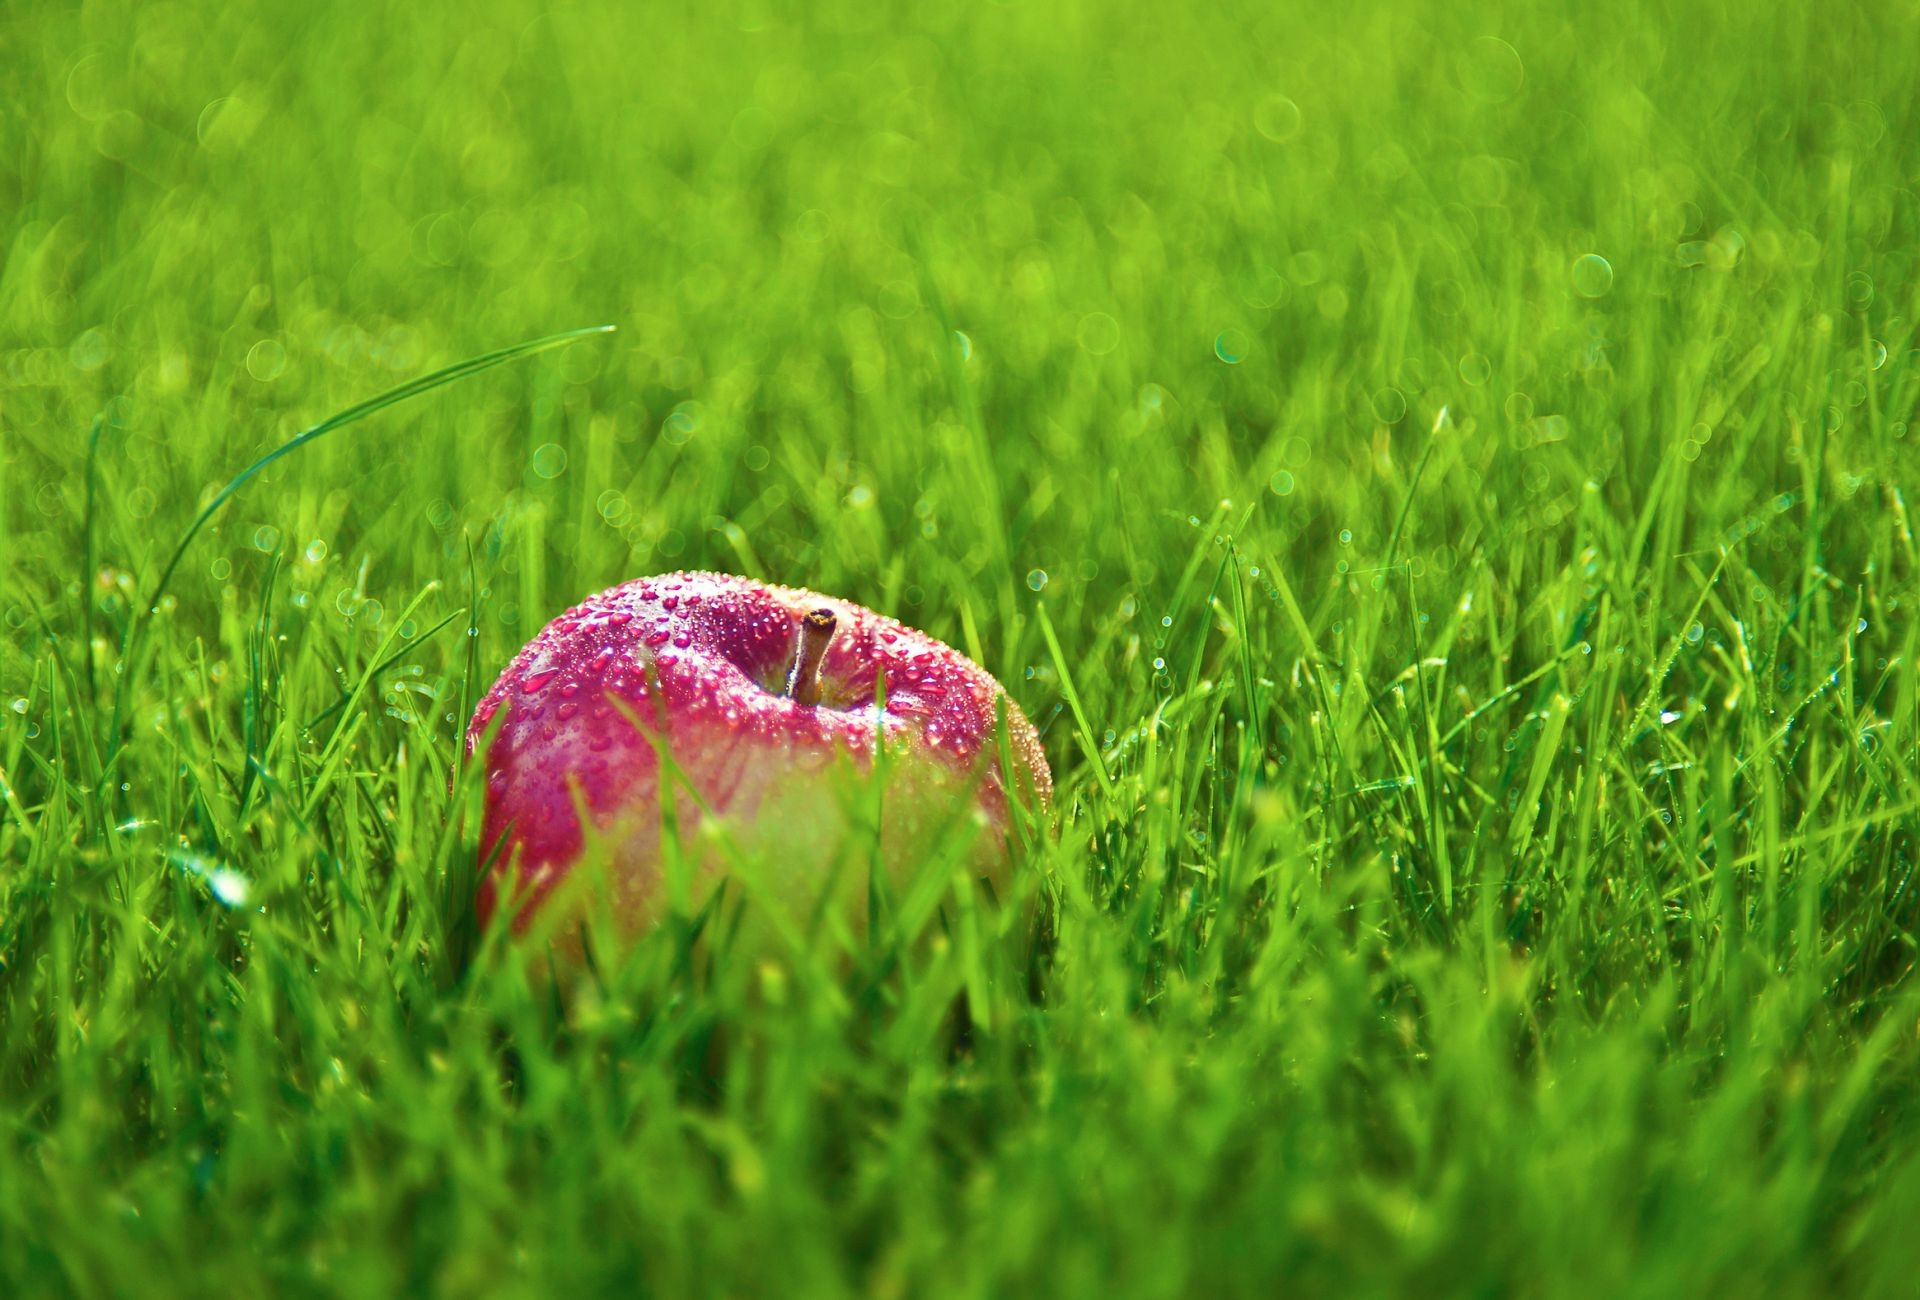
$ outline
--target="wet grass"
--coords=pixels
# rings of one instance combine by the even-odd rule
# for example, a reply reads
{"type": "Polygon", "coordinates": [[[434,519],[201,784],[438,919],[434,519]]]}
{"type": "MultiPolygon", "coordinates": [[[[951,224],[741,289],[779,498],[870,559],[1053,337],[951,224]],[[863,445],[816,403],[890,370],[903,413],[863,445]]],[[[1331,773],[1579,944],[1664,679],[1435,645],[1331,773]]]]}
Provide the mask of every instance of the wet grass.
{"type": "Polygon", "coordinates": [[[1920,1262],[1916,593],[1915,85],[1920,13],[1902,6],[1434,10],[1367,3],[1322,15],[1224,7],[731,5],[699,18],[596,4],[543,14],[479,0],[460,15],[108,3],[0,17],[0,1291],[10,1295],[208,1293],[1082,1294],[1911,1295],[1920,1262]],[[629,575],[715,566],[840,593],[928,628],[989,666],[1042,728],[1060,792],[1054,826],[1023,849],[1017,909],[914,908],[851,945],[796,925],[753,951],[674,921],[563,1002],[514,945],[474,927],[457,745],[470,706],[517,646],[573,599],[629,575]],[[197,517],[243,469],[358,402],[517,342],[607,322],[618,327],[389,405],[261,466],[182,548],[197,517]]]}

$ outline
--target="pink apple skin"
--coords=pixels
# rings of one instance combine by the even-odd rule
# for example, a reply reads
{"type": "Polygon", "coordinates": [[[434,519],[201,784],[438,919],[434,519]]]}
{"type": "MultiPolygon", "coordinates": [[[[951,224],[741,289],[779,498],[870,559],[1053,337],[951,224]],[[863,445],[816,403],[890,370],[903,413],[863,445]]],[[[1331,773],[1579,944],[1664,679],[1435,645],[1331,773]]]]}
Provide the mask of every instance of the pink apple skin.
{"type": "MultiPolygon", "coordinates": [[[[968,802],[983,825],[969,849],[968,867],[1004,891],[1009,811],[998,752],[997,703],[1005,694],[988,673],[943,643],[860,606],[813,593],[722,574],[688,572],[635,580],[599,593],[557,618],[521,650],[476,709],[466,739],[472,753],[504,708],[488,753],[481,858],[494,864],[480,884],[479,916],[487,922],[507,872],[528,896],[523,925],[581,856],[584,840],[577,808],[583,804],[606,850],[611,911],[632,933],[643,930],[662,913],[660,748],[725,824],[735,846],[772,866],[779,895],[801,905],[827,874],[849,828],[846,776],[870,772],[877,730],[883,727],[888,779],[880,842],[882,857],[898,872],[948,832],[968,802]],[[831,611],[835,624],[819,665],[820,703],[811,705],[785,694],[802,621],[819,610],[831,611]],[[875,677],[885,679],[884,715],[875,708],[875,677]]],[[[1017,797],[1044,809],[1051,800],[1051,777],[1034,727],[1008,698],[1006,714],[1017,797]]],[[[682,789],[673,799],[681,845],[692,845],[701,813],[682,789]]],[[[721,866],[710,853],[698,855],[698,876],[710,885],[721,866]]]]}

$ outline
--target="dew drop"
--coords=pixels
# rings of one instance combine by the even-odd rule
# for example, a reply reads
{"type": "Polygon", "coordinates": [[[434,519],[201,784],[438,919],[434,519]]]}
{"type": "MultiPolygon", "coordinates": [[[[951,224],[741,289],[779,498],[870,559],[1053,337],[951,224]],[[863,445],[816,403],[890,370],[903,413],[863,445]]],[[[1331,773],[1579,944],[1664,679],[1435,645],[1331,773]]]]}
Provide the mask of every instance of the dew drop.
{"type": "Polygon", "coordinates": [[[1217,334],[1213,342],[1213,351],[1219,361],[1231,365],[1240,363],[1247,355],[1250,345],[1248,337],[1245,332],[1237,329],[1227,329],[1217,334]]]}
{"type": "Polygon", "coordinates": [[[558,444],[550,442],[542,445],[532,454],[531,467],[537,476],[545,480],[552,480],[565,471],[568,461],[567,451],[558,444]]]}
{"type": "Polygon", "coordinates": [[[1391,425],[1401,420],[1406,414],[1407,406],[1404,395],[1397,388],[1387,387],[1375,393],[1371,399],[1372,410],[1376,418],[1383,423],[1391,425]]]}
{"type": "Polygon", "coordinates": [[[535,693],[543,688],[559,675],[559,669],[545,669],[528,674],[520,680],[520,689],[525,693],[535,693]]]}
{"type": "Polygon", "coordinates": [[[250,895],[250,883],[246,877],[237,872],[224,868],[211,871],[207,877],[208,885],[220,902],[229,907],[237,907],[245,905],[250,895]]]}
{"type": "Polygon", "coordinates": [[[1092,312],[1083,317],[1079,324],[1076,337],[1080,347],[1092,355],[1104,355],[1113,351],[1118,346],[1120,339],[1120,326],[1113,316],[1104,312],[1092,312]]]}
{"type": "Polygon", "coordinates": [[[1269,141],[1282,144],[1289,143],[1299,135],[1302,127],[1302,113],[1295,101],[1285,95],[1275,94],[1262,99],[1253,110],[1253,120],[1257,131],[1269,141]]]}
{"type": "Polygon", "coordinates": [[[1594,299],[1606,296],[1613,286],[1614,270],[1606,259],[1596,254],[1589,253],[1576,258],[1571,267],[1572,282],[1576,293],[1585,298],[1594,299]]]}

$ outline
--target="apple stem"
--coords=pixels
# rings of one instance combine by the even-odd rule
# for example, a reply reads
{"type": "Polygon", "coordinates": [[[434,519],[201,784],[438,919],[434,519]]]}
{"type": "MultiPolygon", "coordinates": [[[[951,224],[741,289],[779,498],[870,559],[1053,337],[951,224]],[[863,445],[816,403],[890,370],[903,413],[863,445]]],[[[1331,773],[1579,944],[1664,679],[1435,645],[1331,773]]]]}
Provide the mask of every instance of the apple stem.
{"type": "Polygon", "coordinates": [[[817,705],[820,697],[820,666],[835,631],[837,620],[833,610],[821,608],[810,611],[803,616],[796,638],[794,658],[787,679],[786,694],[800,704],[808,706],[817,705]]]}

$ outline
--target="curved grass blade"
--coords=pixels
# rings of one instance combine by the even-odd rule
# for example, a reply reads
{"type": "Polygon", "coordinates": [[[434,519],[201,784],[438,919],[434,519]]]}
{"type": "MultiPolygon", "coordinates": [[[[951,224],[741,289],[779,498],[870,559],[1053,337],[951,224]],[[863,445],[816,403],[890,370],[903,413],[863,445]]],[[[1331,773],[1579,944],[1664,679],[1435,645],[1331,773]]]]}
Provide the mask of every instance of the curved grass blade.
{"type": "Polygon", "coordinates": [[[583,337],[613,332],[614,325],[597,325],[554,334],[465,360],[401,385],[340,412],[301,433],[242,470],[198,513],[177,545],[147,603],[149,613],[153,612],[190,544],[213,515],[256,474],[279,459],[325,435],[406,400],[508,362],[557,348],[583,337]]]}
{"type": "MultiPolygon", "coordinates": [[[[155,612],[183,557],[198,533],[233,495],[264,468],[319,438],[404,401],[506,363],[558,348],[585,337],[614,332],[616,326],[608,324],[575,329],[542,337],[461,361],[386,391],[346,409],[309,428],[243,469],[196,515],[172,553],[145,605],[149,617],[155,612]]],[[[121,656],[126,667],[119,678],[111,733],[115,755],[121,746],[126,692],[131,679],[134,646],[146,619],[129,619],[121,656]]]]}

